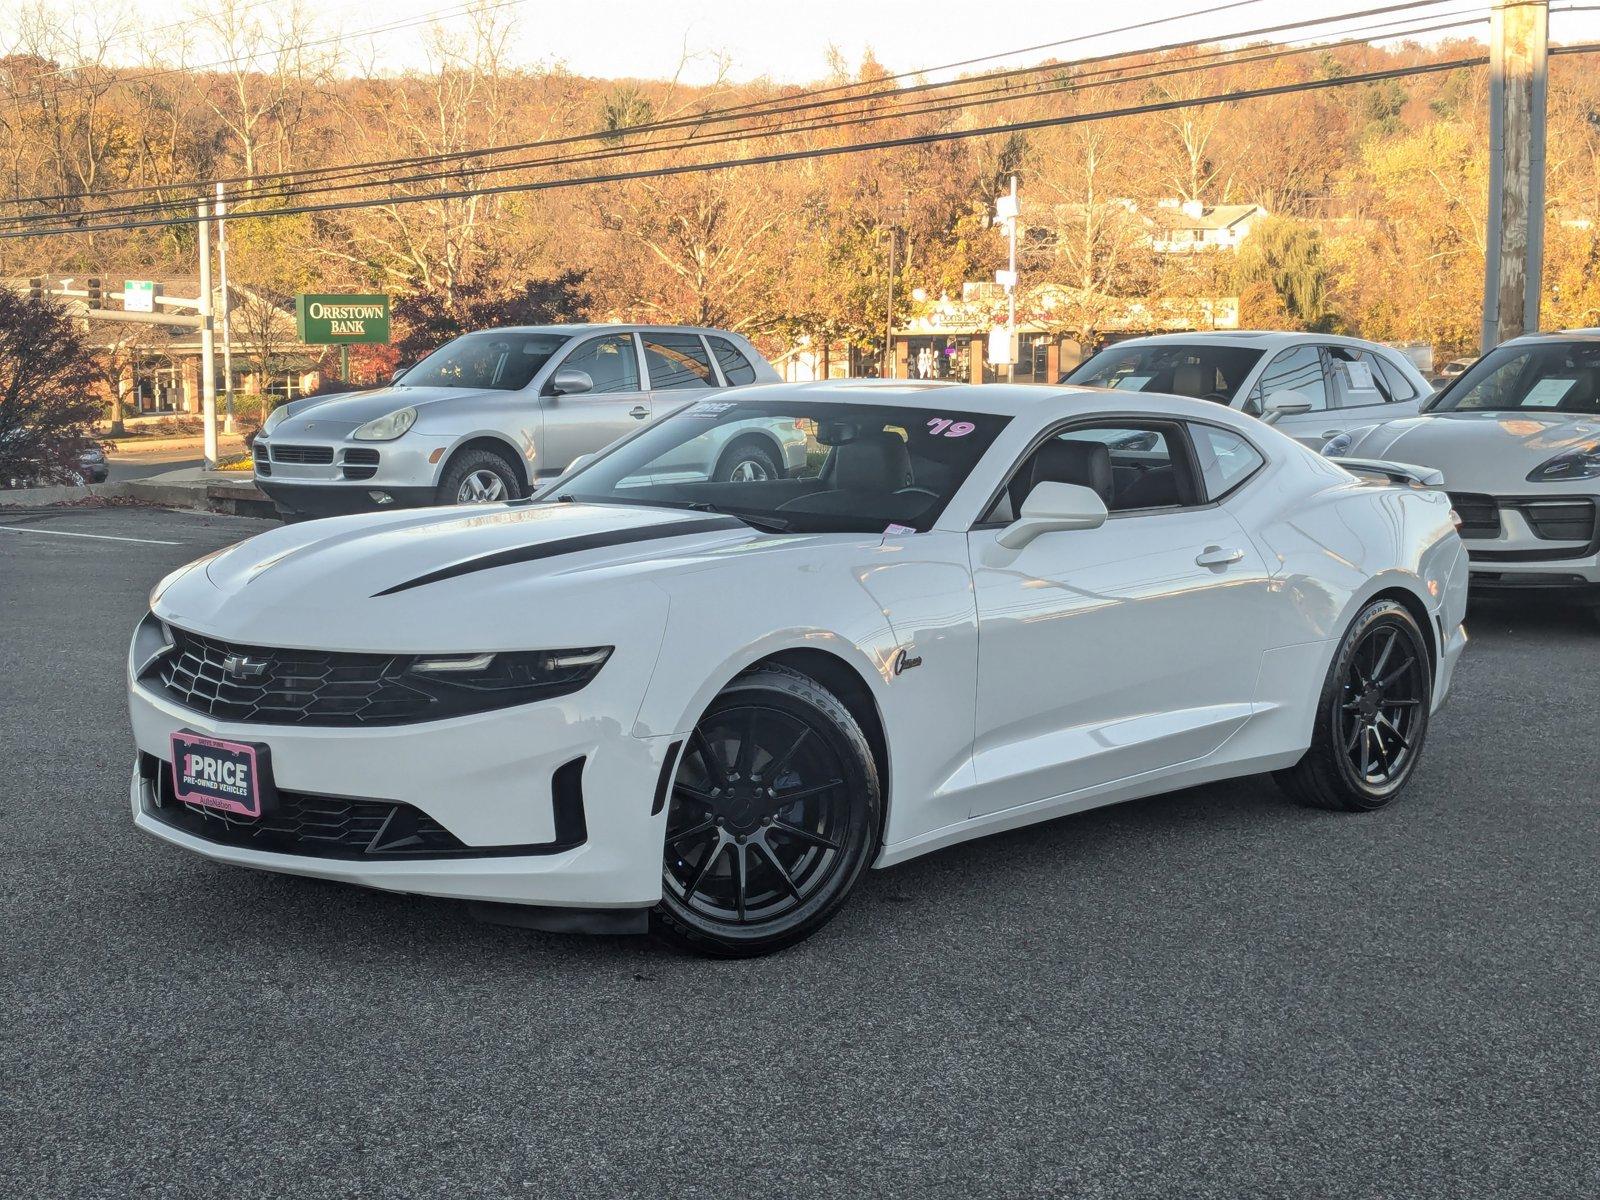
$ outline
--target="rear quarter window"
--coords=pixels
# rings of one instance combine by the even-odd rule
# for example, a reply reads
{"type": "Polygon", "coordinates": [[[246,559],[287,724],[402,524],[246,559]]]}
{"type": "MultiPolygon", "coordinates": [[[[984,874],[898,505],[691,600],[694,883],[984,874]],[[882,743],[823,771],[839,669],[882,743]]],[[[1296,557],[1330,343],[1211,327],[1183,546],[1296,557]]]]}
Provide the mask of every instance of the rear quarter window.
{"type": "Polygon", "coordinates": [[[724,377],[730,386],[737,386],[754,382],[757,376],[755,369],[743,353],[731,342],[722,337],[708,336],[708,341],[724,377]]]}

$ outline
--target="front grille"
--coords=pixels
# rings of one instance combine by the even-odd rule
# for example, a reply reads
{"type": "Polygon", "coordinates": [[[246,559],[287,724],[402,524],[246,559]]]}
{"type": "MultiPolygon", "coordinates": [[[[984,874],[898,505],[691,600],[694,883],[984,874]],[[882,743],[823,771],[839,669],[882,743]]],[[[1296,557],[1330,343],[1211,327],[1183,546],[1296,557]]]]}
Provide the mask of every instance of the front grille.
{"type": "Polygon", "coordinates": [[[1554,501],[1525,501],[1517,506],[1537,537],[1544,540],[1573,541],[1587,542],[1594,538],[1596,529],[1596,512],[1594,502],[1588,498],[1554,501]]]}
{"type": "Polygon", "coordinates": [[[543,855],[563,852],[587,842],[581,780],[585,759],[574,759],[553,773],[552,789],[555,836],[551,842],[480,847],[468,846],[422,810],[408,804],[386,800],[356,799],[277,790],[273,805],[258,819],[241,818],[176,799],[171,764],[143,751],[138,756],[139,775],[146,786],[142,810],[167,825],[211,842],[266,852],[339,859],[385,859],[543,855]]]}
{"type": "Polygon", "coordinates": [[[216,718],[244,722],[325,725],[389,724],[428,719],[437,700],[402,678],[410,660],[408,656],[259,648],[226,643],[172,627],[173,649],[156,661],[151,672],[169,697],[186,707],[216,718]]]}
{"type": "Polygon", "coordinates": [[[345,479],[356,480],[371,479],[376,475],[379,461],[379,453],[376,449],[359,447],[347,449],[344,453],[342,473],[345,479]]]}
{"type": "Polygon", "coordinates": [[[273,443],[270,448],[270,455],[273,462],[288,464],[325,465],[333,463],[333,448],[329,446],[302,446],[273,443]]]}
{"type": "Polygon", "coordinates": [[[1448,495],[1452,505],[1461,520],[1460,536],[1464,538],[1495,538],[1499,536],[1501,528],[1499,504],[1494,496],[1451,492],[1448,495]]]}

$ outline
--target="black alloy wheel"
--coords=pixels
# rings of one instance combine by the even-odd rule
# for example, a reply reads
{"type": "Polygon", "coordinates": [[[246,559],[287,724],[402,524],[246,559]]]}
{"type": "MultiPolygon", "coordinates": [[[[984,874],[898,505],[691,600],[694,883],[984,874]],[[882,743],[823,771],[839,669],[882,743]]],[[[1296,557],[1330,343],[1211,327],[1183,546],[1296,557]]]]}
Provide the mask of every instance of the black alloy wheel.
{"type": "Polygon", "coordinates": [[[681,756],[669,803],[663,866],[663,899],[656,913],[657,930],[672,940],[703,953],[722,956],[767,954],[808,936],[834,915],[866,866],[877,832],[879,793],[876,765],[858,724],[836,697],[807,675],[770,665],[736,679],[715,700],[699,722],[681,756]]]}
{"type": "Polygon", "coordinates": [[[1337,810],[1362,811],[1384,807],[1396,798],[1414,771],[1426,737],[1431,706],[1433,670],[1431,657],[1417,622],[1402,604],[1382,599],[1367,606],[1352,623],[1334,657],[1320,699],[1312,745],[1297,765],[1275,775],[1279,783],[1292,797],[1310,805],[1337,810]]]}

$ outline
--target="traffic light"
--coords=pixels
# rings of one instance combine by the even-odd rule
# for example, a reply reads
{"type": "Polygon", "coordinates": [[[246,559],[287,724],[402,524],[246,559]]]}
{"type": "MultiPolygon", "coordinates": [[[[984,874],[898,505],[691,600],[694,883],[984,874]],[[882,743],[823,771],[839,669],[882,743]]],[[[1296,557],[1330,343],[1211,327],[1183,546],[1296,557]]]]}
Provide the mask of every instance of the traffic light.
{"type": "Polygon", "coordinates": [[[30,301],[38,302],[43,300],[45,296],[44,285],[44,280],[39,277],[33,277],[29,279],[29,297],[30,301]]]}
{"type": "Polygon", "coordinates": [[[104,307],[104,297],[101,278],[97,277],[91,277],[86,280],[87,302],[87,307],[91,309],[100,309],[104,307]]]}

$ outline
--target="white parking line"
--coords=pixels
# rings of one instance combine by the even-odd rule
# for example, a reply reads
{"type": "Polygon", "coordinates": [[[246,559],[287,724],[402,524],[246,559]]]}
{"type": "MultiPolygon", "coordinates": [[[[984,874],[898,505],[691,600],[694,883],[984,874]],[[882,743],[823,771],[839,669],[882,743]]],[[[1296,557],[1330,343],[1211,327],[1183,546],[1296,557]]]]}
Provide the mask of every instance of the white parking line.
{"type": "Polygon", "coordinates": [[[0,530],[7,530],[12,532],[27,533],[123,542],[171,546],[184,545],[184,542],[153,539],[84,533],[4,525],[0,525],[0,530]]]}

